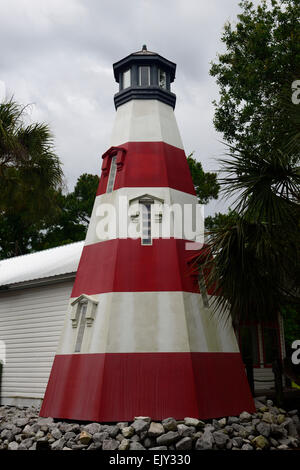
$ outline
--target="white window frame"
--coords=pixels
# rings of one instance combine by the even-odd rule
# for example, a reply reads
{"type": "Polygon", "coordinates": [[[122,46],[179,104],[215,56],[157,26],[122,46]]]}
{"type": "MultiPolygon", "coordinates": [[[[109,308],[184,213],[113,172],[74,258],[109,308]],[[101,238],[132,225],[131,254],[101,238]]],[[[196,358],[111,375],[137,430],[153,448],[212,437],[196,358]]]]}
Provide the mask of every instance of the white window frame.
{"type": "Polygon", "coordinates": [[[117,170],[117,165],[116,160],[117,156],[116,154],[111,157],[111,161],[109,174],[108,179],[106,193],[110,193],[112,192],[114,187],[117,170]]]}
{"type": "Polygon", "coordinates": [[[150,66],[139,66],[139,86],[150,86],[150,66]],[[147,68],[148,70],[148,84],[146,85],[142,85],[141,80],[142,76],[141,78],[142,68],[147,68]]]}

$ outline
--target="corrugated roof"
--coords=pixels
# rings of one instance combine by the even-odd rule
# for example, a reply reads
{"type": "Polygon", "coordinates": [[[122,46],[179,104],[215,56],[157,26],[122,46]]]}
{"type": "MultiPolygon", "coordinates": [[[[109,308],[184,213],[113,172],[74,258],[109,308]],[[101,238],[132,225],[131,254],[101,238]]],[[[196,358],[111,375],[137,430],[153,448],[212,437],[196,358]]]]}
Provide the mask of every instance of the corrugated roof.
{"type": "Polygon", "coordinates": [[[28,281],[66,274],[76,272],[84,244],[84,241],[78,242],[37,252],[7,259],[0,261],[0,286],[3,286],[28,281]]]}

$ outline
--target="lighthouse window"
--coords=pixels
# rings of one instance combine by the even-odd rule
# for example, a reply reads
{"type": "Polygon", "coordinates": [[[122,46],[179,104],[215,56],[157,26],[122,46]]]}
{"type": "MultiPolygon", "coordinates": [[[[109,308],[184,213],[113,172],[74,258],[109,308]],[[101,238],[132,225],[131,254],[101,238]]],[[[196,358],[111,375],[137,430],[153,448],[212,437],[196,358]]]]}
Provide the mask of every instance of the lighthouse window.
{"type": "Polygon", "coordinates": [[[105,192],[109,193],[112,192],[115,180],[116,172],[116,155],[114,155],[111,159],[111,163],[109,177],[107,187],[107,191],[105,192]]]}
{"type": "Polygon", "coordinates": [[[152,244],[151,233],[151,204],[149,203],[142,203],[142,244],[145,245],[150,245],[152,244]]]}
{"type": "Polygon", "coordinates": [[[131,83],[131,76],[130,69],[126,70],[123,74],[123,89],[130,87],[131,83]]]}
{"type": "Polygon", "coordinates": [[[79,326],[76,343],[75,348],[75,352],[80,352],[82,344],[85,326],[85,320],[87,307],[87,303],[85,302],[86,303],[82,303],[80,309],[80,321],[79,326]]]}
{"type": "Polygon", "coordinates": [[[158,82],[160,87],[166,89],[166,72],[160,69],[158,71],[158,82]]]}
{"type": "Polygon", "coordinates": [[[150,85],[150,67],[146,66],[142,66],[140,67],[139,68],[139,85],[144,87],[150,85]]]}

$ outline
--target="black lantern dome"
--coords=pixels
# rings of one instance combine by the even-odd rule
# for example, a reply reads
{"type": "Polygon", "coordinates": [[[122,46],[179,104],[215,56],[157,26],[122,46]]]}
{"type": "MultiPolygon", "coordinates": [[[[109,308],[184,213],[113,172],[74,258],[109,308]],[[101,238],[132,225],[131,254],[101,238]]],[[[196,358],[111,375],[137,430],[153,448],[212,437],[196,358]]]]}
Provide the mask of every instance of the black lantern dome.
{"type": "Polygon", "coordinates": [[[114,75],[117,83],[119,83],[119,92],[114,95],[115,108],[133,99],[156,99],[173,107],[174,109],[176,101],[176,95],[170,91],[170,84],[174,81],[175,77],[176,64],[168,60],[154,52],[148,51],[145,44],[141,51],[135,52],[131,54],[119,61],[113,64],[114,75]]]}

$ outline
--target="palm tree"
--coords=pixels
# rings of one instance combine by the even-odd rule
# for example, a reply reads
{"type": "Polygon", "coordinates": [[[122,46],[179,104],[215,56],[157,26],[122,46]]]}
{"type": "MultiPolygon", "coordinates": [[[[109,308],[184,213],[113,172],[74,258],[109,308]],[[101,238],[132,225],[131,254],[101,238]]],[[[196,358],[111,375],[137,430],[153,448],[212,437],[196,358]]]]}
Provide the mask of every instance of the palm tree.
{"type": "MultiPolygon", "coordinates": [[[[52,216],[56,209],[55,196],[57,189],[61,188],[63,175],[60,161],[54,150],[53,137],[48,125],[43,123],[34,123],[28,124],[24,122],[26,109],[12,99],[0,104],[0,210],[2,217],[9,225],[11,239],[11,249],[5,254],[11,256],[23,253],[27,251],[26,241],[21,238],[25,231],[30,231],[34,226],[40,227],[43,221],[52,216]]],[[[8,230],[6,224],[1,230],[8,230]]]]}
{"type": "Polygon", "coordinates": [[[282,105],[285,109],[288,123],[287,130],[282,137],[283,146],[275,152],[261,155],[257,149],[253,152],[239,149],[229,146],[227,158],[221,160],[221,171],[223,175],[220,181],[223,194],[227,196],[235,194],[236,198],[232,214],[222,226],[208,232],[208,247],[213,256],[206,263],[206,269],[210,270],[208,281],[221,295],[216,295],[213,305],[215,312],[231,317],[236,325],[246,320],[259,321],[276,319],[283,306],[289,301],[299,303],[299,295],[297,283],[299,276],[299,245],[300,223],[299,198],[300,178],[299,158],[300,154],[300,106],[293,105],[286,89],[281,94],[282,105]]]}

